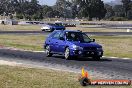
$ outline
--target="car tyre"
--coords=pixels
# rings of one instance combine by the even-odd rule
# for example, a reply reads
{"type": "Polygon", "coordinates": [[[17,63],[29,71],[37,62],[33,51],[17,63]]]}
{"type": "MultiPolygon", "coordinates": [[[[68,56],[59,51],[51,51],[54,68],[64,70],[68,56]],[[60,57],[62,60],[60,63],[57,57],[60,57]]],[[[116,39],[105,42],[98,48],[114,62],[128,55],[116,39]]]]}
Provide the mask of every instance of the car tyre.
{"type": "Polygon", "coordinates": [[[68,48],[65,49],[65,55],[64,53],[65,56],[66,61],[67,60],[71,59],[70,53],[70,49],[68,48]]]}
{"type": "Polygon", "coordinates": [[[45,31],[45,29],[42,29],[42,31],[45,31]]]}
{"type": "Polygon", "coordinates": [[[53,55],[50,50],[50,46],[46,46],[46,55],[47,57],[51,57],[53,55]]]}

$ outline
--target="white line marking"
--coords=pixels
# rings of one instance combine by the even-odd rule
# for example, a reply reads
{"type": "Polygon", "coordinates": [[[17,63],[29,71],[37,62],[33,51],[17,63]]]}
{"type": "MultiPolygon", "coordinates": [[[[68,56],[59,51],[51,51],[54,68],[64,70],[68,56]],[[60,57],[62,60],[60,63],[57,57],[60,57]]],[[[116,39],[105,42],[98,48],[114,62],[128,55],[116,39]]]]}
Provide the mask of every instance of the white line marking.
{"type": "Polygon", "coordinates": [[[112,58],[119,58],[117,57],[109,57],[112,58]]]}
{"type": "Polygon", "coordinates": [[[113,57],[102,56],[103,58],[107,58],[118,59],[122,59],[127,60],[132,59],[132,58],[125,58],[113,57]]]}
{"type": "Polygon", "coordinates": [[[126,59],[126,60],[131,58],[123,58],[121,59],[126,59]]]}
{"type": "Polygon", "coordinates": [[[13,66],[22,65],[22,63],[18,63],[14,61],[10,61],[0,60],[0,65],[6,65],[13,66]]]}
{"type": "Polygon", "coordinates": [[[34,51],[32,52],[37,52],[40,53],[38,52],[42,53],[41,52],[45,53],[45,51],[34,51]]]}

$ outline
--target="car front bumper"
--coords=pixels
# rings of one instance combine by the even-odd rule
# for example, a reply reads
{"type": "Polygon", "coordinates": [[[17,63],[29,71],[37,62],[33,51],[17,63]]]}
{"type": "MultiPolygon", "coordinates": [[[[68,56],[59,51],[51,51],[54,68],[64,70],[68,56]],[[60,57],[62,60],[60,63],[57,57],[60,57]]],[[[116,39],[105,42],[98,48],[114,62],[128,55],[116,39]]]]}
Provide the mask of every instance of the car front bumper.
{"type": "Polygon", "coordinates": [[[102,57],[103,55],[103,51],[96,51],[98,50],[94,51],[87,51],[75,50],[71,50],[70,53],[71,56],[86,57],[93,57],[97,56],[98,57],[102,57]]]}

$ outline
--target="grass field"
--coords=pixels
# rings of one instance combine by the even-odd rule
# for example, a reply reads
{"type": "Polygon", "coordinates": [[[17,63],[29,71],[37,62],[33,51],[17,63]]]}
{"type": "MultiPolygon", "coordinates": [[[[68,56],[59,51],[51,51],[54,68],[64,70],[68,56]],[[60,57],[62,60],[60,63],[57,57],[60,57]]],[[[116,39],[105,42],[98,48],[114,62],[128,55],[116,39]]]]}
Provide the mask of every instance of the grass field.
{"type": "MultiPolygon", "coordinates": [[[[132,58],[132,36],[91,36],[91,38],[95,38],[97,43],[101,44],[103,46],[104,50],[104,55],[107,56],[123,57],[132,58]]],[[[0,35],[0,46],[12,47],[17,48],[29,50],[43,50],[43,44],[46,36],[42,35],[0,35]]]]}
{"type": "MultiPolygon", "coordinates": [[[[0,88],[85,88],[81,86],[78,81],[78,75],[80,74],[70,73],[71,72],[58,71],[46,69],[41,69],[29,68],[17,67],[1,66],[0,67],[0,88]]],[[[84,87],[87,88],[132,88],[132,86],[86,86],[88,87],[84,87]]]]}
{"type": "Polygon", "coordinates": [[[37,25],[0,25],[0,31],[30,31],[31,30],[36,31],[34,30],[39,31],[40,31],[41,26],[37,25]]]}
{"type": "Polygon", "coordinates": [[[30,50],[43,50],[43,43],[45,39],[45,36],[39,35],[0,35],[0,46],[11,47],[23,49],[30,50]]]}
{"type": "MultiPolygon", "coordinates": [[[[84,32],[127,32],[127,30],[125,29],[117,29],[103,28],[88,28],[74,27],[69,27],[66,29],[73,30],[80,30],[84,32]]],[[[132,32],[132,30],[129,31],[132,32]]]]}
{"type": "Polygon", "coordinates": [[[96,42],[100,43],[103,47],[104,49],[104,55],[107,56],[112,56],[121,57],[125,57],[132,58],[132,36],[94,36],[92,37],[96,39],[96,42]]]}
{"type": "Polygon", "coordinates": [[[80,21],[80,23],[99,23],[112,24],[131,24],[132,22],[132,21],[105,21],[107,20],[103,21],[105,20],[99,21],[95,21],[97,20],[93,21],[80,21]]]}
{"type": "Polygon", "coordinates": [[[81,88],[78,82],[77,81],[77,74],[65,72],[59,71],[50,70],[46,69],[40,69],[26,68],[16,67],[0,66],[0,88],[81,88]]]}

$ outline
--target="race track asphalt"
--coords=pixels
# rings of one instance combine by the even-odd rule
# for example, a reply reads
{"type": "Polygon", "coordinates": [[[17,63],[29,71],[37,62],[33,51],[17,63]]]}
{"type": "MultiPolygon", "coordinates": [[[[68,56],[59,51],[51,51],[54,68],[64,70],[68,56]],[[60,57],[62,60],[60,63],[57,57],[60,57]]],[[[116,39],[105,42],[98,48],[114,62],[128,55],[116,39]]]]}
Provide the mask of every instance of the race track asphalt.
{"type": "Polygon", "coordinates": [[[95,77],[101,78],[112,79],[128,79],[132,80],[132,59],[127,60],[121,59],[103,58],[99,61],[96,61],[92,59],[88,58],[82,58],[78,59],[74,58],[71,60],[65,60],[63,56],[57,55],[52,56],[54,57],[46,57],[45,53],[43,52],[38,52],[24,51],[16,50],[4,49],[0,49],[0,60],[13,61],[20,63],[22,63],[24,65],[29,65],[29,66],[45,68],[46,67],[58,69],[71,71],[76,72],[81,72],[81,68],[83,67],[89,72],[90,76],[95,77]]]}

